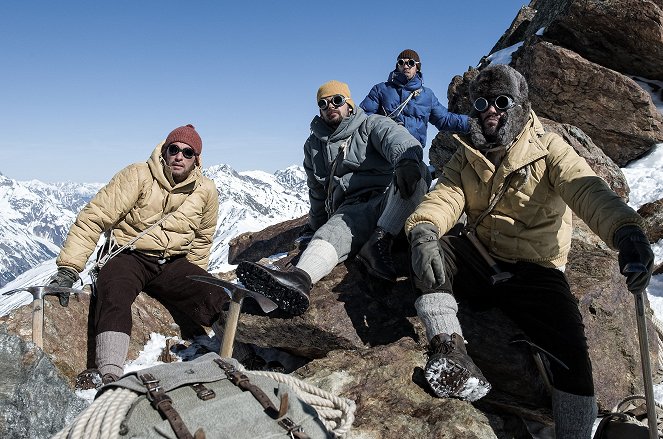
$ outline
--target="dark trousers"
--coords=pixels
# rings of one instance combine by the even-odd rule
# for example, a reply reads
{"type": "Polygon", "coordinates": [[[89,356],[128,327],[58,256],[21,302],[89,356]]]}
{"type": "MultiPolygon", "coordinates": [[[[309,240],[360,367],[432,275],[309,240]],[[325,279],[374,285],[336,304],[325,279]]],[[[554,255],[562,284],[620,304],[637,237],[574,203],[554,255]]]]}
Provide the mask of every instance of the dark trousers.
{"type": "Polygon", "coordinates": [[[143,291],[160,302],[173,313],[173,310],[181,312],[198,325],[209,326],[217,319],[225,303],[229,300],[227,295],[221,288],[189,279],[185,276],[192,275],[210,275],[205,270],[190,262],[184,257],[175,257],[162,264],[158,264],[158,258],[135,252],[125,251],[112,258],[101,270],[97,282],[97,295],[94,326],[96,334],[108,331],[121,332],[130,335],[132,325],[131,306],[139,293],[143,291]]]}
{"type": "Polygon", "coordinates": [[[452,293],[461,306],[464,301],[484,307],[497,307],[513,320],[532,341],[558,358],[568,366],[568,371],[554,361],[550,362],[553,385],[556,389],[578,395],[590,396],[594,394],[592,370],[584,328],[577,300],[572,294],[566,276],[559,270],[525,262],[509,263],[499,262],[500,268],[513,274],[512,278],[496,285],[491,285],[490,276],[494,273],[470,241],[464,236],[446,236],[440,239],[439,244],[444,253],[445,261],[446,283],[440,288],[452,293]]]}

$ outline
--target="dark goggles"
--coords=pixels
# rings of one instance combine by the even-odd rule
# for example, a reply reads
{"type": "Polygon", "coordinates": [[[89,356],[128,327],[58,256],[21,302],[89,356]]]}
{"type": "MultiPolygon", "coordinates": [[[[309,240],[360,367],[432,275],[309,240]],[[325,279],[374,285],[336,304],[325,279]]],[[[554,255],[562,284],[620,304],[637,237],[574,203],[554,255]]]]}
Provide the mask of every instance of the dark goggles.
{"type": "Polygon", "coordinates": [[[346,103],[346,97],[342,95],[338,94],[332,96],[328,98],[323,98],[318,101],[318,106],[322,111],[328,108],[330,104],[336,108],[340,107],[346,103]]]}
{"type": "Polygon", "coordinates": [[[405,60],[407,59],[398,59],[397,62],[398,66],[400,66],[402,67],[406,65],[409,67],[414,67],[420,62],[417,62],[411,59],[405,60]]]}
{"type": "Polygon", "coordinates": [[[487,98],[480,97],[475,100],[473,105],[475,110],[481,113],[487,110],[492,105],[499,110],[506,110],[511,108],[516,104],[511,97],[504,95],[497,96],[491,103],[487,98]]]}
{"type": "Polygon", "coordinates": [[[177,154],[181,152],[184,158],[189,159],[191,159],[196,155],[194,150],[190,147],[186,147],[181,149],[178,145],[172,144],[170,144],[167,149],[168,154],[171,156],[176,156],[177,154]]]}

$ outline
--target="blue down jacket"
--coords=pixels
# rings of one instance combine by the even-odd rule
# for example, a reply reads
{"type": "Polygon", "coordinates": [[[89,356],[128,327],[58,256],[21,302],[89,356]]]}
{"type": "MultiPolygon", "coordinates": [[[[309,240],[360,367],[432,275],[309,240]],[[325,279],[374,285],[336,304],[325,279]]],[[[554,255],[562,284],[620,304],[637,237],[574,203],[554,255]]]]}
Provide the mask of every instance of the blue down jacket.
{"type": "Polygon", "coordinates": [[[438,100],[431,89],[423,86],[422,74],[418,72],[409,82],[404,74],[396,70],[390,73],[387,82],[376,84],[360,105],[367,114],[373,114],[388,115],[396,110],[399,105],[406,100],[413,91],[420,90],[407,104],[398,117],[392,117],[395,121],[402,125],[421,143],[422,147],[426,146],[427,127],[429,122],[439,130],[466,133],[468,129],[468,116],[449,112],[438,100]]]}

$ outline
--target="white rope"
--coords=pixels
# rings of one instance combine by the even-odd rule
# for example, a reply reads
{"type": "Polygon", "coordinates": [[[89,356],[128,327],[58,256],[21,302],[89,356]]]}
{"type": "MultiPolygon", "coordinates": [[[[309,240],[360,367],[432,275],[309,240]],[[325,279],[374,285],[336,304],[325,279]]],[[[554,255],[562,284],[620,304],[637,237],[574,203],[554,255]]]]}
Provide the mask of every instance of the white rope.
{"type": "MultiPolygon", "coordinates": [[[[138,398],[138,394],[126,388],[114,388],[106,391],[81,413],[76,418],[70,425],[55,435],[52,439],[119,439],[120,426],[133,402],[138,398]]],[[[356,408],[354,401],[336,396],[296,378],[280,373],[264,371],[248,371],[249,373],[270,378],[280,383],[288,384],[303,401],[315,409],[321,421],[334,437],[343,438],[350,430],[355,418],[354,415],[356,408]]],[[[245,367],[241,366],[237,370],[246,371],[245,367]]]]}

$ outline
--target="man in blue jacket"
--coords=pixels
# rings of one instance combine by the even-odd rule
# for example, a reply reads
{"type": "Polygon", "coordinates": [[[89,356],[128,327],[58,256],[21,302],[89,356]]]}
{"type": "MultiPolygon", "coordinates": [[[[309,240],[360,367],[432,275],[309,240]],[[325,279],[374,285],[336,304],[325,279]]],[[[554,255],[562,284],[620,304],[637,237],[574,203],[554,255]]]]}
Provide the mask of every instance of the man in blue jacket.
{"type": "Polygon", "coordinates": [[[428,123],[433,124],[438,130],[464,133],[468,131],[468,116],[449,112],[438,100],[431,89],[423,86],[420,57],[415,50],[407,49],[398,54],[395,70],[390,73],[387,82],[376,84],[360,104],[361,108],[368,114],[379,114],[389,117],[406,128],[421,144],[425,148],[428,123]]]}

